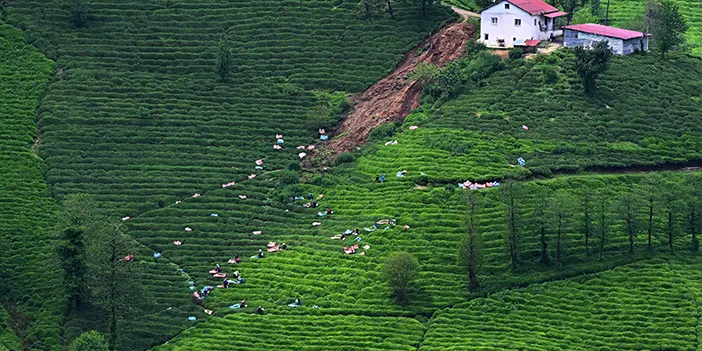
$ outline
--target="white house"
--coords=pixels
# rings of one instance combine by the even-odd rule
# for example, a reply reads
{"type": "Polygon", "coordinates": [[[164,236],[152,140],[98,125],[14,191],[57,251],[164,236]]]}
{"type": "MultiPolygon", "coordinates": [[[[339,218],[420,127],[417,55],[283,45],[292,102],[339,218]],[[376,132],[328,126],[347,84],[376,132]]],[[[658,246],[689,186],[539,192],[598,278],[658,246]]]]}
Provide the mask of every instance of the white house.
{"type": "Polygon", "coordinates": [[[579,24],[564,27],[564,47],[574,47],[581,46],[586,48],[590,48],[602,41],[607,40],[612,53],[616,55],[628,55],[638,51],[649,51],[649,39],[650,35],[635,31],[617,28],[596,24],[579,24]]]}
{"type": "Polygon", "coordinates": [[[491,48],[510,48],[514,46],[515,42],[522,43],[535,40],[547,40],[562,34],[555,26],[555,19],[568,14],[560,11],[555,7],[540,0],[499,0],[481,11],[481,36],[479,41],[491,48]]]}

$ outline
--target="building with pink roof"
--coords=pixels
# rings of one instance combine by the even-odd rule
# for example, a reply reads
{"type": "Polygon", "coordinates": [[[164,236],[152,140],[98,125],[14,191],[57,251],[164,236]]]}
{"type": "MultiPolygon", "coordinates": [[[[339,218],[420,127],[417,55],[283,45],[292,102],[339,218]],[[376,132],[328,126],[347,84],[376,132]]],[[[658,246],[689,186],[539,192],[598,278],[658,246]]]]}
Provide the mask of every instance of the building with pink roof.
{"type": "Polygon", "coordinates": [[[638,51],[649,51],[649,40],[650,34],[646,34],[641,32],[595,24],[579,24],[564,27],[564,47],[576,47],[581,46],[586,48],[590,48],[602,41],[607,41],[614,55],[628,55],[638,51]]]}

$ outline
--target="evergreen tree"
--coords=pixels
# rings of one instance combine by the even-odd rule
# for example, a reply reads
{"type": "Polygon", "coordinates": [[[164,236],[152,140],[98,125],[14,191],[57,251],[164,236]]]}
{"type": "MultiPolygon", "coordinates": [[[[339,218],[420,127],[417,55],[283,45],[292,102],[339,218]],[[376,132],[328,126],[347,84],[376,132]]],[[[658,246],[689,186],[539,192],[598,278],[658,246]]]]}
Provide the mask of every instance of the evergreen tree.
{"type": "Polygon", "coordinates": [[[635,266],[637,262],[636,255],[636,241],[638,230],[638,220],[637,215],[635,212],[635,206],[638,200],[633,193],[629,192],[622,194],[619,203],[619,213],[624,225],[624,229],[629,241],[629,252],[632,256],[635,266]]]}
{"type": "Polygon", "coordinates": [[[685,41],[684,35],[688,28],[684,17],[680,14],[678,6],[673,1],[667,0],[655,1],[647,2],[646,15],[646,22],[650,23],[654,41],[659,52],[664,59],[667,52],[683,44],[685,41]]]}
{"type": "Polygon", "coordinates": [[[227,38],[225,37],[221,39],[218,45],[217,68],[218,73],[222,82],[226,82],[228,78],[234,67],[233,56],[232,50],[227,38]]]}
{"type": "Polygon", "coordinates": [[[84,234],[84,230],[79,227],[71,227],[63,230],[57,249],[63,271],[63,286],[67,290],[68,302],[68,310],[69,314],[75,310],[81,309],[89,299],[88,294],[88,272],[86,260],[86,251],[84,234]]]}
{"type": "Polygon", "coordinates": [[[610,204],[609,203],[610,199],[610,195],[607,189],[602,189],[598,195],[597,202],[598,213],[599,221],[598,225],[599,229],[599,259],[602,259],[604,254],[604,247],[607,240],[608,231],[609,227],[609,218],[608,216],[610,204]]]}
{"type": "Polygon", "coordinates": [[[468,207],[467,218],[466,220],[468,236],[462,240],[459,246],[458,254],[459,262],[465,267],[468,274],[469,282],[469,290],[473,291],[477,291],[479,287],[478,271],[482,258],[482,238],[479,230],[476,226],[475,218],[477,213],[480,200],[476,192],[472,191],[463,194],[468,207]]]}
{"type": "Polygon", "coordinates": [[[556,264],[561,265],[563,257],[564,246],[562,238],[563,235],[567,230],[570,224],[570,217],[575,206],[572,196],[565,190],[562,189],[557,191],[550,202],[552,207],[551,209],[552,219],[554,223],[553,227],[555,231],[556,245],[556,264]]]}
{"type": "Polygon", "coordinates": [[[587,49],[579,46],[574,49],[575,57],[576,55],[575,70],[582,79],[585,93],[590,94],[596,89],[596,81],[599,75],[607,71],[609,67],[609,63],[612,53],[609,47],[609,42],[605,40],[597,43],[593,48],[587,49]]]}
{"type": "Polygon", "coordinates": [[[506,180],[499,189],[502,197],[502,200],[506,206],[505,217],[506,231],[505,242],[513,272],[519,268],[519,253],[520,233],[517,221],[518,221],[518,200],[521,188],[521,185],[512,180],[506,180]]]}
{"type": "Polygon", "coordinates": [[[550,198],[550,195],[546,194],[547,188],[535,192],[537,193],[536,206],[534,215],[534,219],[540,245],[540,256],[539,261],[548,266],[551,262],[548,252],[548,242],[547,237],[549,225],[549,215],[548,211],[549,205],[548,199],[550,198]]]}
{"type": "Polygon", "coordinates": [[[592,210],[593,212],[592,196],[589,189],[585,189],[582,194],[582,199],[581,206],[583,214],[583,223],[584,245],[585,252],[586,256],[590,254],[589,242],[593,228],[592,223],[592,210]]]}

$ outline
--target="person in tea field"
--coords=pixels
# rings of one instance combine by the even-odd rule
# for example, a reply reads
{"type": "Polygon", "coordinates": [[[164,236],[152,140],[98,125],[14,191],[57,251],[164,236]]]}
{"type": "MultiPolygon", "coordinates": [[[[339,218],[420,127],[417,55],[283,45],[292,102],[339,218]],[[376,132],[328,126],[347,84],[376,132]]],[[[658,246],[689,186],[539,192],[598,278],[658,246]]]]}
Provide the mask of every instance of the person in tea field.
{"type": "Polygon", "coordinates": [[[301,306],[302,304],[301,300],[299,296],[298,295],[295,301],[295,302],[297,306],[301,306]]]}
{"type": "Polygon", "coordinates": [[[282,251],[283,251],[287,250],[287,246],[286,243],[282,243],[282,245],[280,247],[282,251]]]}
{"type": "Polygon", "coordinates": [[[313,201],[313,203],[311,205],[312,208],[317,208],[319,206],[317,202],[318,201],[313,201]]]}
{"type": "Polygon", "coordinates": [[[217,273],[221,273],[221,268],[219,264],[217,264],[216,263],[215,270],[217,273]]]}
{"type": "Polygon", "coordinates": [[[377,174],[375,177],[375,181],[377,184],[380,180],[380,178],[377,174]]]}
{"type": "Polygon", "coordinates": [[[257,257],[259,258],[263,258],[264,256],[262,249],[259,249],[258,252],[257,257]]]}
{"type": "Polygon", "coordinates": [[[381,178],[381,183],[384,183],[385,179],[385,175],[383,174],[382,173],[380,180],[381,178]]]}
{"type": "Polygon", "coordinates": [[[332,207],[327,207],[326,214],[329,215],[333,214],[334,213],[332,209],[330,208],[332,207]]]}
{"type": "Polygon", "coordinates": [[[256,313],[258,313],[260,315],[264,315],[265,313],[265,311],[263,307],[262,306],[258,306],[256,313]]]}

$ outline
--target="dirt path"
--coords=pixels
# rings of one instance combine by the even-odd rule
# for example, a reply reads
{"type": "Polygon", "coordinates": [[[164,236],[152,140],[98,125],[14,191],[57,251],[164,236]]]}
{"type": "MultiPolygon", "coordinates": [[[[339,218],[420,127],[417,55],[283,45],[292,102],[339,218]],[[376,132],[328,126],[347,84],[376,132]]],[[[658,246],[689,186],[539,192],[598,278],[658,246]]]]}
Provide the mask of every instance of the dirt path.
{"type": "Polygon", "coordinates": [[[353,107],[344,117],[343,121],[332,135],[332,140],[324,149],[334,149],[334,154],[350,151],[366,142],[368,136],[372,129],[383,123],[402,120],[414,109],[419,107],[419,99],[423,86],[418,81],[411,81],[406,78],[407,74],[416,68],[420,63],[428,62],[441,66],[460,58],[465,54],[465,47],[468,40],[473,37],[475,29],[466,23],[453,23],[441,29],[405,55],[403,60],[394,71],[359,95],[351,97],[350,102],[353,107]]]}
{"type": "Polygon", "coordinates": [[[480,19],[480,14],[453,6],[451,6],[452,10],[458,14],[463,18],[463,22],[466,22],[470,17],[480,19]]]}

